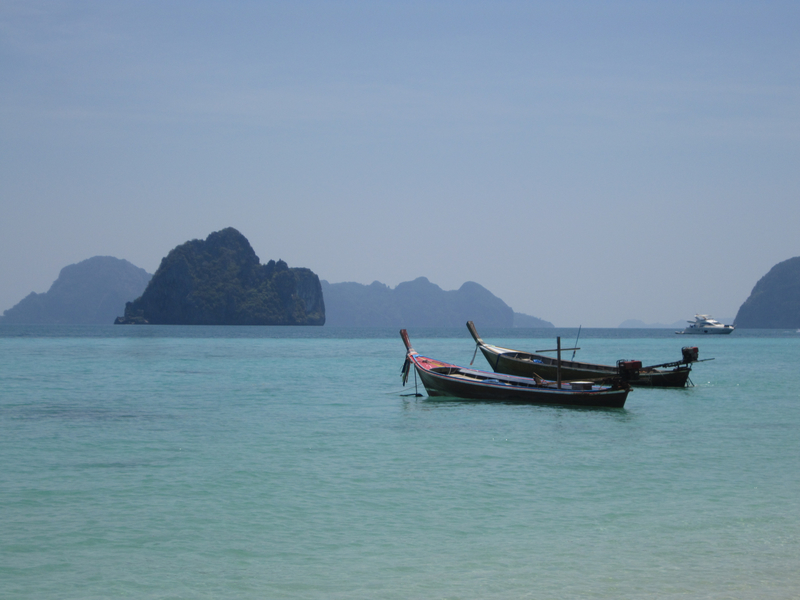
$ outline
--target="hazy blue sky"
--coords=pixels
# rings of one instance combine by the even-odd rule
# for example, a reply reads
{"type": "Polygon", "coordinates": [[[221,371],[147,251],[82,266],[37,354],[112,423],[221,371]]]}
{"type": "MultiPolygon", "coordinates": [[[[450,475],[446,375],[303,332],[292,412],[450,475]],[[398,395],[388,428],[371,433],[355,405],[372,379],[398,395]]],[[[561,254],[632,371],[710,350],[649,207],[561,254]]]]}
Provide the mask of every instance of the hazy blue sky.
{"type": "Polygon", "coordinates": [[[776,263],[800,254],[800,2],[79,2],[4,1],[0,13],[0,313],[32,291],[45,292],[64,266],[97,255],[113,255],[154,272],[163,256],[176,245],[231,225],[247,236],[263,263],[272,258],[310,268],[327,281],[383,282],[391,286],[423,275],[447,290],[475,280],[518,310],[564,326],[614,327],[627,318],[669,323],[704,311],[719,317],[734,316],[758,279],[776,263]]]}

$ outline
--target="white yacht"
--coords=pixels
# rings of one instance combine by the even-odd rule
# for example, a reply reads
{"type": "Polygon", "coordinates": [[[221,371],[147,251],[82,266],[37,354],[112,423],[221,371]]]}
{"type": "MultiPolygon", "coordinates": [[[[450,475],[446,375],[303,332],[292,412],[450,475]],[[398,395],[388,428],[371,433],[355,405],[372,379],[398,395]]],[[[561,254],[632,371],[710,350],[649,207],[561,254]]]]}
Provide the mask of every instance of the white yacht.
{"type": "Polygon", "coordinates": [[[729,334],[736,328],[732,325],[724,325],[713,319],[708,315],[695,314],[695,321],[687,321],[691,324],[682,331],[676,331],[677,334],[729,334]]]}

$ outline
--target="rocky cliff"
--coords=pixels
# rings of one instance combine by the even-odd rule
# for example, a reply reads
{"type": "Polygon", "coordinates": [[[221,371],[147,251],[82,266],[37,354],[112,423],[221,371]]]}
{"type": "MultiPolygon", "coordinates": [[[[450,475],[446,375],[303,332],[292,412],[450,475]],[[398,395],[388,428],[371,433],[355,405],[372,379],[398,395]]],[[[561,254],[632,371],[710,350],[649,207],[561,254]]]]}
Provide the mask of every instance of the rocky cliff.
{"type": "MultiPolygon", "coordinates": [[[[322,286],[327,312],[327,324],[333,326],[362,327],[460,327],[464,327],[467,320],[473,320],[486,327],[512,328],[515,323],[515,313],[507,304],[477,283],[467,281],[458,290],[446,291],[423,276],[412,281],[401,283],[393,289],[377,281],[369,285],[350,282],[331,284],[323,280],[322,286]]],[[[531,317],[535,321],[525,321],[525,315],[520,315],[525,323],[545,323],[544,327],[552,325],[531,317]]]]}
{"type": "Polygon", "coordinates": [[[59,276],[46,293],[31,293],[0,317],[1,323],[50,324],[111,324],[124,308],[126,303],[142,293],[151,277],[149,273],[127,261],[109,256],[96,256],[62,268],[59,276]]]}
{"type": "Polygon", "coordinates": [[[261,265],[258,257],[245,237],[235,229],[229,228],[208,235],[207,240],[191,240],[173,249],[164,259],[141,297],[126,305],[124,317],[117,319],[117,323],[183,324],[200,325],[323,325],[325,321],[325,309],[319,278],[311,270],[304,268],[291,268],[282,260],[261,265]]]}
{"type": "Polygon", "coordinates": [[[795,257],[777,264],[763,277],[757,282],[750,295],[740,308],[734,322],[737,327],[744,328],[786,328],[793,329],[800,328],[800,257],[795,257]]]}

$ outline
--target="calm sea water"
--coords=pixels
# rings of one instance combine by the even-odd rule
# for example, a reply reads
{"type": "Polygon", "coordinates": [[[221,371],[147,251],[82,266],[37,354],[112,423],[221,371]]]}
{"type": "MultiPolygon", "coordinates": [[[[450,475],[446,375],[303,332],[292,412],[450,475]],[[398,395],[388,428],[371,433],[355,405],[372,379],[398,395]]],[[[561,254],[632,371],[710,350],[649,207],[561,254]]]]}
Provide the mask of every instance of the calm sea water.
{"type": "MultiPolygon", "coordinates": [[[[393,599],[596,598],[798,598],[800,584],[800,334],[793,331],[738,331],[726,338],[689,338],[658,330],[582,330],[578,357],[596,363],[631,357],[649,363],[678,360],[682,345],[699,345],[701,358],[716,358],[694,366],[692,389],[634,390],[624,409],[593,410],[434,400],[410,397],[399,381],[404,347],[396,331],[317,328],[0,327],[0,597],[20,599],[81,598],[393,599]]],[[[465,330],[411,330],[413,346],[423,354],[465,365],[472,359],[474,345],[465,330]]],[[[531,350],[554,347],[556,334],[571,347],[577,330],[486,330],[481,335],[492,343],[531,350]]]]}

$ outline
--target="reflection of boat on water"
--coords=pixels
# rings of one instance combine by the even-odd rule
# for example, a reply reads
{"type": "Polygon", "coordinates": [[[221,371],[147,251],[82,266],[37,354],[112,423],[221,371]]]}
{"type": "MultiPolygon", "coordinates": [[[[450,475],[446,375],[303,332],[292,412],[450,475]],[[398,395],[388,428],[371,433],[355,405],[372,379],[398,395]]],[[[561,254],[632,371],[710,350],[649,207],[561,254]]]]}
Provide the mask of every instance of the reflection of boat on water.
{"type": "Polygon", "coordinates": [[[724,325],[713,319],[708,315],[697,314],[694,321],[686,321],[691,324],[682,331],[676,331],[677,334],[729,334],[736,328],[732,325],[724,325]]]}
{"type": "MultiPolygon", "coordinates": [[[[559,368],[561,379],[598,379],[627,375],[619,366],[587,363],[570,360],[560,360],[556,357],[504,348],[485,343],[478,334],[473,322],[469,321],[466,326],[489,364],[495,372],[528,377],[534,374],[547,379],[557,379],[559,368]]],[[[633,386],[666,387],[686,387],[693,362],[698,362],[698,348],[682,348],[682,360],[644,367],[636,360],[637,369],[627,381],[633,386]]]]}
{"type": "Polygon", "coordinates": [[[520,377],[464,368],[419,355],[411,346],[407,333],[404,328],[400,333],[406,347],[406,358],[402,371],[405,385],[412,366],[419,377],[429,396],[448,396],[472,400],[508,402],[587,407],[623,408],[630,389],[626,382],[618,378],[606,385],[588,381],[550,381],[537,377],[520,377]]]}

